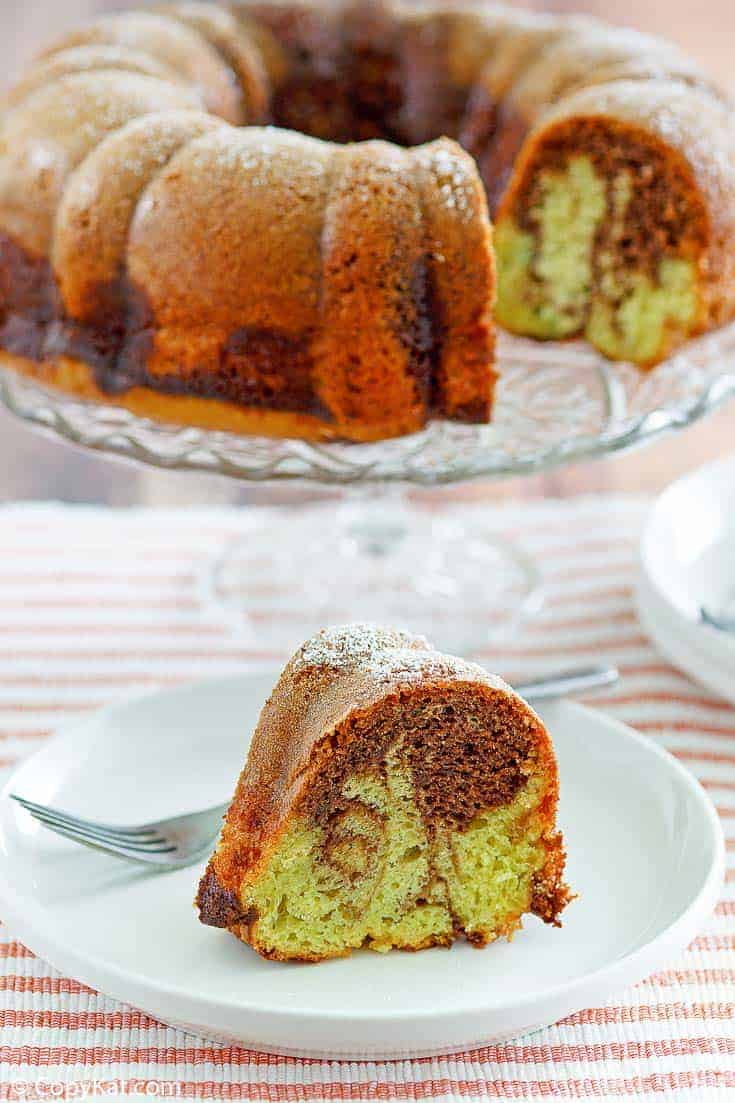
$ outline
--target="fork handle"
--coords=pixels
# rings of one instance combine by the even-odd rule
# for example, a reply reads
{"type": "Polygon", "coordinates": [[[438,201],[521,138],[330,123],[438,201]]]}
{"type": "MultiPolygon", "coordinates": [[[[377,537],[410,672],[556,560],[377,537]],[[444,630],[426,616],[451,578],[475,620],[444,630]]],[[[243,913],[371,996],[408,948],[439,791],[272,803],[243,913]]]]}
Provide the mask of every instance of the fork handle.
{"type": "Polygon", "coordinates": [[[519,695],[531,701],[537,701],[558,698],[569,694],[586,692],[612,685],[619,679],[619,673],[616,667],[604,664],[599,664],[548,676],[514,686],[519,695]]]}

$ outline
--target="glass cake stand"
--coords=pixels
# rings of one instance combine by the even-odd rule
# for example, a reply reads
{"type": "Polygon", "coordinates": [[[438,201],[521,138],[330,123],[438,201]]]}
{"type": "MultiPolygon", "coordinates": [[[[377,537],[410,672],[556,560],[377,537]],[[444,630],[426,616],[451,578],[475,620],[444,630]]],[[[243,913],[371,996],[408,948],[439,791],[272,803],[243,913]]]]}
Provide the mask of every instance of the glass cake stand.
{"type": "Polygon", "coordinates": [[[208,567],[203,597],[263,649],[286,651],[324,623],[365,619],[399,624],[427,634],[445,649],[458,653],[479,653],[541,602],[539,575],[531,558],[502,534],[492,509],[421,502],[405,493],[409,487],[433,487],[474,479],[526,474],[636,446],[693,423],[735,393],[735,323],[691,343],[650,374],[603,360],[584,343],[539,343],[500,334],[498,346],[499,382],[492,425],[466,426],[438,422],[413,436],[371,444],[314,444],[168,426],[138,417],[122,409],[71,398],[19,375],[0,361],[0,398],[7,408],[24,420],[87,449],[163,468],[221,474],[251,483],[291,482],[311,491],[299,503],[243,508],[242,535],[208,567]],[[313,502],[314,483],[333,491],[329,500],[313,502]]]}

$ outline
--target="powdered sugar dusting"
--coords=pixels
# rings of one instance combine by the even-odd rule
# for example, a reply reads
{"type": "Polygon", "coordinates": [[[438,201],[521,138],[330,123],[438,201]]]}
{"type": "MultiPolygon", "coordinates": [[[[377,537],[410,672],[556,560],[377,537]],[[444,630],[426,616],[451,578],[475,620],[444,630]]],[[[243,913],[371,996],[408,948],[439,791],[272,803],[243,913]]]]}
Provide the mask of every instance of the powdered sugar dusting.
{"type": "MultiPolygon", "coordinates": [[[[198,111],[172,110],[135,119],[106,139],[105,147],[100,146],[100,156],[105,154],[111,159],[110,170],[131,178],[139,184],[147,183],[187,141],[191,141],[213,129],[228,127],[211,115],[198,111]]],[[[89,186],[91,195],[96,195],[96,175],[92,173],[92,179],[87,181],[82,171],[76,178],[71,186],[78,190],[85,185],[89,186]]],[[[96,162],[90,161],[91,168],[96,162]]]]}
{"type": "Polygon", "coordinates": [[[225,126],[189,145],[185,157],[187,170],[207,175],[214,173],[221,181],[227,176],[240,182],[247,181],[248,190],[268,189],[285,180],[295,190],[319,191],[323,188],[333,147],[327,143],[293,132],[271,127],[235,128],[225,126]]]}
{"type": "Polygon", "coordinates": [[[474,166],[464,151],[452,141],[440,140],[422,148],[417,151],[419,158],[433,177],[434,195],[446,209],[467,220],[475,216],[477,208],[477,185],[474,166]]]}
{"type": "Polygon", "coordinates": [[[384,660],[387,653],[397,650],[409,652],[412,648],[425,652],[430,650],[430,645],[424,637],[401,631],[389,629],[370,623],[357,623],[347,625],[327,627],[303,644],[292,660],[294,667],[313,666],[325,666],[339,671],[367,665],[374,669],[384,660]]]}
{"type": "Polygon", "coordinates": [[[405,681],[417,681],[422,679],[465,678],[488,680],[488,675],[483,669],[461,659],[446,655],[434,650],[424,637],[370,623],[356,623],[325,628],[303,644],[291,661],[292,674],[297,675],[308,669],[325,669],[337,675],[355,671],[380,681],[398,678],[405,681]]]}
{"type": "Polygon", "coordinates": [[[132,119],[148,113],[200,107],[199,101],[189,89],[151,76],[111,70],[103,70],[92,73],[77,73],[65,76],[36,90],[22,105],[8,115],[7,123],[9,135],[30,133],[39,138],[49,135],[66,153],[70,164],[74,165],[107,135],[119,129],[132,119]]]}

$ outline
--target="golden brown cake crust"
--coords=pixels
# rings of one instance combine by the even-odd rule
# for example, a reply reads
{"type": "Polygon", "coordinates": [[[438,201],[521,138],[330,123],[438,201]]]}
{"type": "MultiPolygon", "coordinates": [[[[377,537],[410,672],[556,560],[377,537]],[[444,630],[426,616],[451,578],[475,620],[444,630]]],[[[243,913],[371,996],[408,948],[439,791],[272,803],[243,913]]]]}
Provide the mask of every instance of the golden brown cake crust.
{"type": "Polygon", "coordinates": [[[465,827],[480,809],[507,804],[525,781],[528,761],[548,779],[540,813],[547,858],[534,883],[531,907],[544,921],[554,924],[571,897],[563,878],[565,856],[561,836],[555,831],[558,779],[552,743],[540,719],[504,682],[475,665],[438,653],[421,637],[365,624],[326,629],[304,644],[287,665],[260,716],[247,760],[227,815],[220,843],[203,876],[197,899],[202,922],[226,928],[246,941],[252,941],[258,913],[244,912],[240,900],[243,883],[256,875],[298,813],[304,812],[328,831],[340,803],[339,792],[345,778],[365,763],[378,763],[385,751],[384,739],[395,738],[396,725],[409,726],[413,708],[426,720],[426,705],[443,709],[444,720],[480,703],[484,718],[474,735],[458,726],[454,737],[448,727],[439,753],[429,747],[425,726],[407,753],[421,814],[430,835],[437,824],[465,827]],[[472,771],[465,764],[467,739],[475,743],[472,771]]]}
{"type": "Polygon", "coordinates": [[[475,422],[488,420],[494,389],[492,304],[494,272],[484,195],[470,158],[447,140],[407,152],[380,141],[341,148],[293,133],[252,127],[235,130],[210,116],[187,111],[140,117],[107,135],[81,163],[61,196],[50,238],[50,264],[11,235],[0,239],[8,302],[3,344],[22,369],[79,395],[114,402],[146,416],[244,433],[368,441],[417,431],[434,415],[475,422]]]}
{"type": "Polygon", "coordinates": [[[98,44],[120,45],[150,53],[173,69],[201,98],[202,105],[214,114],[238,125],[245,122],[242,107],[243,90],[233,78],[233,72],[218,48],[206,37],[182,19],[169,15],[147,11],[131,11],[106,16],[67,34],[44,50],[41,57],[50,57],[75,46],[98,44]]]}
{"type": "MultiPolygon", "coordinates": [[[[316,442],[344,439],[344,434],[317,417],[289,411],[249,409],[230,402],[187,395],[167,395],[147,387],[134,387],[121,394],[112,396],[97,385],[93,368],[86,363],[65,357],[55,359],[51,362],[39,362],[0,351],[0,361],[19,373],[33,378],[46,385],[82,399],[117,405],[140,417],[174,425],[183,425],[244,435],[302,439],[316,442]]],[[[393,420],[377,420],[363,425],[353,424],[349,431],[349,440],[365,443],[400,436],[414,431],[417,427],[412,419],[400,416],[393,420]]]]}

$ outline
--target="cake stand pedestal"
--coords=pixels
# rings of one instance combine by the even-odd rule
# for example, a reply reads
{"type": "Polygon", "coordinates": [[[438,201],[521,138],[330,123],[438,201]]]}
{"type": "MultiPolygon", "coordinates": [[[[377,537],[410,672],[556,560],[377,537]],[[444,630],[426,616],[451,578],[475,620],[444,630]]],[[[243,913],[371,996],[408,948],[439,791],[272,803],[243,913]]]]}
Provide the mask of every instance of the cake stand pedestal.
{"type": "Polygon", "coordinates": [[[269,650],[286,651],[323,624],[361,619],[394,623],[429,635],[441,648],[455,653],[474,654],[512,630],[520,617],[538,608],[543,598],[534,562],[498,532],[488,508],[459,509],[445,503],[415,501],[408,488],[445,486],[465,480],[522,475],[636,446],[693,423],[735,392],[735,324],[694,342],[651,373],[604,361],[582,343],[536,343],[501,334],[498,349],[500,378],[493,424],[481,427],[436,423],[414,436],[371,444],[311,444],[296,440],[274,440],[163,425],[140,418],[123,409],[77,400],[45,388],[0,363],[0,399],[11,412],[42,429],[106,455],[171,469],[216,473],[252,483],[290,482],[313,493],[315,485],[344,491],[336,498],[243,508],[241,535],[214,559],[201,582],[202,600],[215,607],[222,618],[269,650]]]}
{"type": "Polygon", "coordinates": [[[468,520],[467,511],[417,504],[397,489],[349,490],[340,500],[283,507],[250,509],[245,532],[223,550],[203,579],[203,595],[237,631],[245,632],[253,645],[277,650],[293,645],[325,625],[360,620],[400,625],[440,641],[443,648],[455,654],[471,654],[505,633],[541,600],[542,593],[534,563],[513,543],[468,520]]]}

